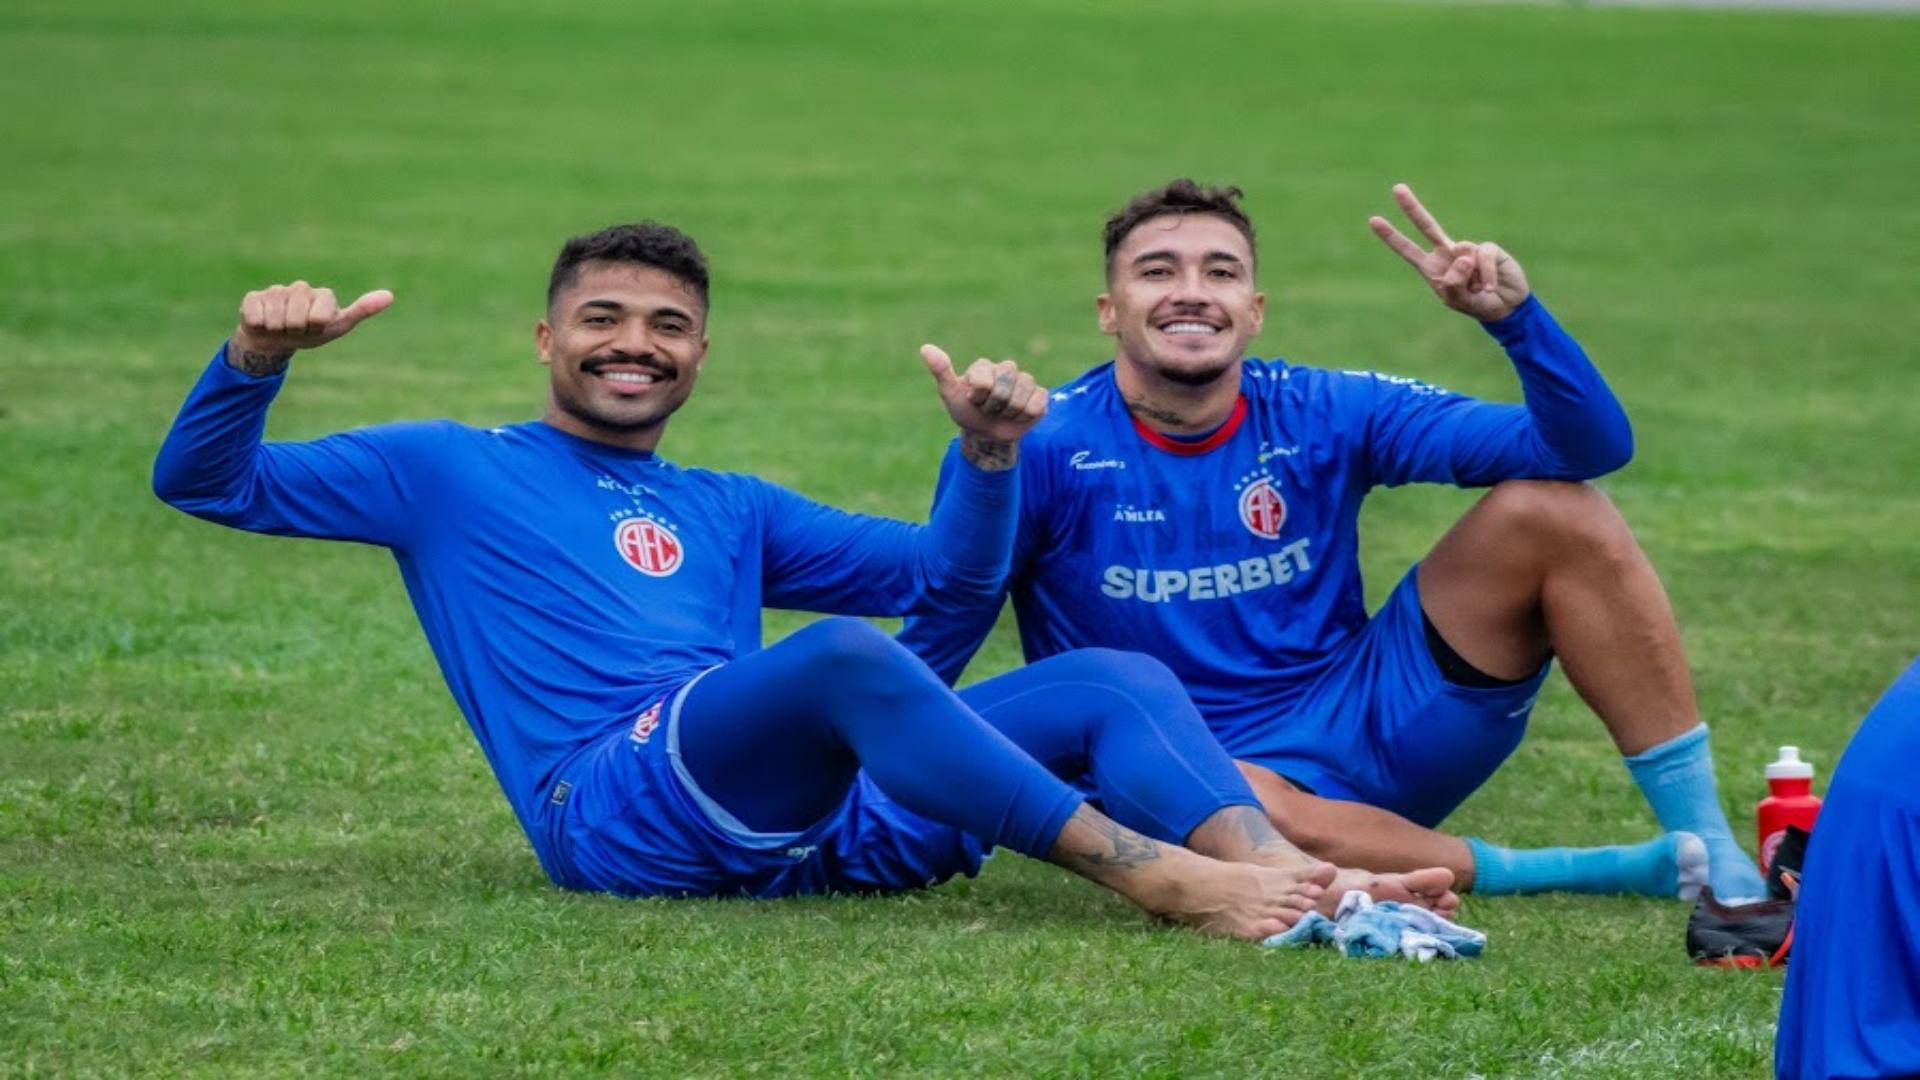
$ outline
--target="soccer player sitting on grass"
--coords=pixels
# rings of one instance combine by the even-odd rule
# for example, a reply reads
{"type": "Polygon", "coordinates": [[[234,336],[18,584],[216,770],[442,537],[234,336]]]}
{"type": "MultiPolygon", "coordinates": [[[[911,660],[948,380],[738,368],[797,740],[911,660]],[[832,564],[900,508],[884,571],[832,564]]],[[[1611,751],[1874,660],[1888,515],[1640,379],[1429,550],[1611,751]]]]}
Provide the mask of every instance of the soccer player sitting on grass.
{"type": "MultiPolygon", "coordinates": [[[[372,427],[302,443],[263,443],[266,416],[294,353],[334,341],[393,302],[378,290],[341,309],[330,291],[298,283],[247,294],[238,327],[191,392],[155,463],[155,491],[170,504],[206,519],[257,532],[356,541],[390,547],[443,673],[546,872],[558,885],[628,895],[755,895],[911,889],[976,869],[993,844],[1052,861],[1120,893],[1147,911],[1213,934],[1257,939],[1284,929],[1328,894],[1335,870],[1282,841],[1170,672],[1101,650],[1066,655],[955,694],[894,640],[862,620],[829,618],[761,650],[762,604],[840,614],[898,615],[986,601],[1001,591],[1017,509],[1017,442],[1045,410],[1046,394],[1012,364],[979,361],[960,374],[937,348],[922,351],[962,442],[942,506],[924,526],[840,512],[753,477],[678,467],[655,454],[667,421],[692,392],[707,349],[708,269],[696,245],[677,230],[651,225],[617,227],[567,242],[554,267],[536,344],[551,377],[543,420],[484,430],[445,421],[372,427]],[[1090,778],[1104,814],[1049,769],[1090,778]]],[[[1451,874],[1433,869],[1403,876],[1340,872],[1339,885],[1452,910],[1451,874]]]]}
{"type": "MultiPolygon", "coordinates": [[[[1482,894],[1560,890],[1690,896],[1706,875],[1721,897],[1759,897],[1765,886],[1725,822],[1676,624],[1662,586],[1619,512],[1585,481],[1623,466],[1632,452],[1627,417],[1595,368],[1534,295],[1518,262],[1493,243],[1455,242],[1404,185],[1394,195],[1429,246],[1416,243],[1376,216],[1369,226],[1449,308],[1478,320],[1514,362],[1526,404],[1490,404],[1406,378],[1244,358],[1264,319],[1252,225],[1238,204],[1239,191],[1180,181],[1133,198],[1105,227],[1107,288],[1098,298],[1099,327],[1117,340],[1116,358],[1060,388],[1022,453],[1021,522],[1009,583],[1028,661],[1094,646],[1146,651],[1180,675],[1213,731],[1251,779],[1282,834],[1323,859],[1381,870],[1442,864],[1482,894]],[[1667,833],[1632,847],[1514,850],[1432,831],[1515,749],[1553,656],[1605,726],[1667,833]],[[1369,489],[1420,481],[1492,488],[1403,579],[1371,620],[1363,606],[1356,519],[1369,489]]],[[[909,620],[901,639],[951,681],[994,623],[999,598],[964,614],[941,611],[909,620]]]]}

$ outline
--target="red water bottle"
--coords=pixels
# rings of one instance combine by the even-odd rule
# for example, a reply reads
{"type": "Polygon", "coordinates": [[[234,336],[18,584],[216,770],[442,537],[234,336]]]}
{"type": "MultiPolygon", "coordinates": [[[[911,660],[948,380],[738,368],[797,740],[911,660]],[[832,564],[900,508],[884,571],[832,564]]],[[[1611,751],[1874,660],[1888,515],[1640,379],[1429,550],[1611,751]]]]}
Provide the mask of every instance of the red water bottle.
{"type": "Polygon", "coordinates": [[[1782,746],[1776,761],[1766,766],[1765,772],[1770,794],[1756,805],[1760,870],[1766,874],[1789,825],[1811,832],[1822,804],[1821,799],[1811,793],[1813,766],[1800,760],[1798,746],[1782,746]]]}

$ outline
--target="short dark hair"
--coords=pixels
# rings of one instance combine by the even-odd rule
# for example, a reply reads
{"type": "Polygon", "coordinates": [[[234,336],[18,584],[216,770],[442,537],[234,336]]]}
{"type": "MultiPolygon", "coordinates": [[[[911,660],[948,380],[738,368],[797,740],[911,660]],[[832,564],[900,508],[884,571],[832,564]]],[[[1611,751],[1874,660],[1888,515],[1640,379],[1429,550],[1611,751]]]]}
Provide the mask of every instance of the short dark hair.
{"type": "Polygon", "coordinates": [[[634,224],[614,225],[591,234],[570,238],[563,246],[552,268],[546,301],[550,307],[558,294],[577,280],[579,265],[589,261],[622,262],[654,267],[682,281],[697,294],[703,308],[709,305],[709,272],[705,256],[692,238],[675,228],[651,220],[634,224]]]}
{"type": "Polygon", "coordinates": [[[1178,178],[1159,188],[1137,194],[1107,220],[1104,231],[1106,273],[1111,278],[1115,252],[1129,234],[1146,221],[1168,215],[1206,214],[1218,217],[1232,224],[1245,237],[1251,253],[1256,248],[1254,226],[1237,201],[1244,195],[1238,186],[1202,185],[1189,178],[1178,178]]]}

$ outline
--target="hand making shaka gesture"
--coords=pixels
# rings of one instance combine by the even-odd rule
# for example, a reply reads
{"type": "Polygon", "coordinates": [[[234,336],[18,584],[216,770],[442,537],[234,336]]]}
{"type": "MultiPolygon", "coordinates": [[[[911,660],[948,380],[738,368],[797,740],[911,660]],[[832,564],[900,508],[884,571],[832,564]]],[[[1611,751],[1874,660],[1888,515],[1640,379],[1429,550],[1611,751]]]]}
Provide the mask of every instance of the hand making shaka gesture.
{"type": "Polygon", "coordinates": [[[283,370],[295,350],[317,348],[345,335],[360,323],[392,305],[393,293],[383,289],[368,292],[343,309],[331,289],[297,281],[289,285],[275,285],[247,293],[242,301],[239,321],[231,338],[228,361],[234,367],[257,374],[268,374],[283,370]]]}
{"type": "Polygon", "coordinates": [[[947,411],[962,433],[962,452],[973,464],[985,468],[1008,468],[1016,459],[1015,445],[1046,413],[1049,392],[1012,361],[975,360],[964,372],[957,372],[949,354],[930,343],[922,348],[921,357],[933,377],[947,411]]]}
{"type": "Polygon", "coordinates": [[[1434,248],[1426,250],[1402,234],[1385,218],[1375,215],[1368,220],[1371,230],[1419,272],[1443,303],[1457,311],[1488,322],[1510,315],[1531,293],[1523,269],[1503,248],[1490,242],[1454,241],[1406,184],[1396,184],[1392,192],[1402,211],[1434,248]]]}

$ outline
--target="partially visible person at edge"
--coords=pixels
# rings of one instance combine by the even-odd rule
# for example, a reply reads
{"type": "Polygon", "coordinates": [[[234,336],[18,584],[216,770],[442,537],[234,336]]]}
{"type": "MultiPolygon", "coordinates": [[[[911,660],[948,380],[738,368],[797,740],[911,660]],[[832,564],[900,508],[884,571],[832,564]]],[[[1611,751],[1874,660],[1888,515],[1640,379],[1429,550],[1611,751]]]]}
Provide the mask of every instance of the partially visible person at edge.
{"type": "Polygon", "coordinates": [[[1920,660],[1915,660],[1889,688],[1864,719],[1836,767],[1802,868],[1776,1046],[1775,1069],[1781,1080],[1861,1080],[1884,1077],[1920,1077],[1920,939],[1913,932],[1915,906],[1920,895],[1920,793],[1911,781],[1914,762],[1920,759],[1920,660]]]}
{"type": "MultiPolygon", "coordinates": [[[[1245,357],[1265,315],[1253,229],[1236,189],[1179,180],[1131,199],[1105,226],[1106,288],[1097,298],[1098,327],[1117,342],[1114,358],[1061,387],[1022,451],[1021,518],[1008,585],[1030,663],[1091,646],[1148,652],[1174,669],[1284,835],[1324,860],[1382,870],[1445,865],[1462,888],[1490,894],[1560,890],[1692,897],[1706,878],[1721,897],[1759,897],[1765,885],[1727,826],[1672,609],[1654,570],[1617,509],[1585,481],[1625,465],[1633,449],[1626,414],[1596,369],[1535,295],[1517,259],[1493,242],[1455,241],[1404,184],[1393,195],[1423,242],[1376,216],[1368,224],[1444,306],[1478,321],[1515,365],[1524,405],[1483,402],[1416,379],[1245,357]],[[1516,850],[1435,830],[1515,749],[1554,656],[1611,737],[1666,833],[1617,847],[1516,850]],[[1417,481],[1492,488],[1399,583],[1372,618],[1364,608],[1357,520],[1368,491],[1417,481]]],[[[957,678],[993,623],[1003,599],[991,596],[967,610],[945,608],[910,619],[900,638],[949,681],[957,678]]],[[[958,456],[949,455],[940,496],[960,477],[958,456]]]]}
{"type": "MultiPolygon", "coordinates": [[[[327,345],[391,305],[392,294],[375,290],[341,309],[331,291],[297,282],[247,294],[238,326],[190,394],[155,463],[155,492],[187,513],[253,532],[364,542],[390,548],[446,680],[547,873],[559,885],[636,897],[910,890],[976,869],[995,844],[1056,863],[1116,891],[1147,911],[1212,934],[1257,939],[1281,930],[1329,896],[1336,871],[1283,841],[1165,667],[1096,650],[1060,657],[955,694],[891,638],[859,619],[828,618],[761,650],[762,604],[842,615],[902,615],[998,595],[1015,522],[1017,443],[1045,409],[1046,393],[1011,363],[978,362],[961,373],[933,346],[922,355],[961,438],[944,505],[925,527],[838,511],[753,477],[678,467],[655,453],[668,420],[692,393],[707,350],[708,268],[694,241],[668,226],[619,226],[567,242],[554,266],[536,343],[551,380],[542,420],[482,430],[447,421],[393,424],[297,443],[263,443],[264,421],[296,351],[327,345]],[[1054,773],[1090,776],[1104,813],[1054,773]]],[[[1411,875],[1344,874],[1338,882],[1452,911],[1451,874],[1434,869],[1411,875]]]]}

